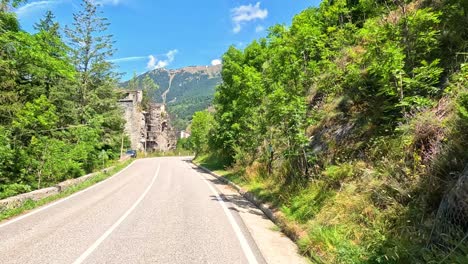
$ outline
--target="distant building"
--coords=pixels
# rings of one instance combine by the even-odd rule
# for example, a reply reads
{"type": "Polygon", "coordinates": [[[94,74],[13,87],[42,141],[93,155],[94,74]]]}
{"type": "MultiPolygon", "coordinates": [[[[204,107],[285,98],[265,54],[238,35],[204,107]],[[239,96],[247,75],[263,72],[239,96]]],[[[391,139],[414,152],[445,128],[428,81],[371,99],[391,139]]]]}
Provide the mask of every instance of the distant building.
{"type": "Polygon", "coordinates": [[[180,138],[183,139],[188,138],[192,135],[191,134],[185,131],[180,131],[180,138]]]}

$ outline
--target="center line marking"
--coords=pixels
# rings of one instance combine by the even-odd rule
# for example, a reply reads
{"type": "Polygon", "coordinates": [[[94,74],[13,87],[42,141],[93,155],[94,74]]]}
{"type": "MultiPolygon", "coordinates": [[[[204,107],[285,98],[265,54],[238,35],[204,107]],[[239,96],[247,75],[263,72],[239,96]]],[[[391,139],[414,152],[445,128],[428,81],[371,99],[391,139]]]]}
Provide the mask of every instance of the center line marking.
{"type": "Polygon", "coordinates": [[[87,257],[91,255],[108,236],[122,223],[139,204],[144,198],[147,194],[153,185],[159,174],[160,166],[159,164],[158,167],[152,180],[150,184],[143,193],[133,205],[124,214],[97,240],[79,257],[72,263],[77,264],[79,264],[83,262],[87,257]]]}

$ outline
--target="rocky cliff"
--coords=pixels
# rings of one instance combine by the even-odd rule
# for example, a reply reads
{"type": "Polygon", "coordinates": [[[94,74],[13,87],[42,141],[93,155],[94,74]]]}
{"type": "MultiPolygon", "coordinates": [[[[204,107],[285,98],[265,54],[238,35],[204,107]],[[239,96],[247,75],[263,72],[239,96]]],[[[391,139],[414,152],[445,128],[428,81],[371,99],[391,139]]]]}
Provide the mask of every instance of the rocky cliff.
{"type": "Polygon", "coordinates": [[[166,111],[164,104],[150,104],[148,111],[143,111],[141,105],[143,97],[143,92],[138,90],[133,91],[127,90],[122,90],[122,99],[119,100],[119,104],[122,108],[124,112],[124,119],[126,120],[125,129],[125,133],[128,135],[131,142],[131,148],[140,151],[167,151],[175,148],[177,143],[176,134],[170,123],[169,115],[166,111]]]}

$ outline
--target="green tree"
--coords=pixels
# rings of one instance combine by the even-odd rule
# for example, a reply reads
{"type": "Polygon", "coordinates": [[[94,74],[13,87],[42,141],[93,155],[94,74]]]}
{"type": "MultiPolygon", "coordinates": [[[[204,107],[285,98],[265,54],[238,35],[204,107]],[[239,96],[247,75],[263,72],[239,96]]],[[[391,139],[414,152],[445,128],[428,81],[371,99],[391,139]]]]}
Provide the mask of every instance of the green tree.
{"type": "Polygon", "coordinates": [[[207,111],[203,111],[199,112],[196,112],[193,117],[191,125],[191,131],[190,142],[197,155],[206,152],[208,149],[208,145],[210,138],[210,132],[214,125],[214,119],[211,113],[207,111]]]}
{"type": "Polygon", "coordinates": [[[41,48],[42,52],[55,59],[63,63],[55,68],[45,72],[45,76],[43,81],[45,86],[45,93],[48,98],[50,98],[51,89],[57,89],[57,86],[62,86],[66,83],[74,81],[75,70],[71,64],[68,54],[69,49],[63,41],[60,32],[60,26],[58,22],[54,21],[55,17],[51,11],[47,11],[43,18],[33,26],[38,32],[35,36],[41,48]]]}
{"type": "Polygon", "coordinates": [[[113,89],[116,84],[116,75],[112,70],[113,65],[107,59],[114,54],[112,35],[106,34],[109,24],[107,18],[101,17],[101,13],[93,0],[83,0],[81,4],[82,9],[73,15],[73,22],[72,27],[65,27],[65,33],[69,39],[72,61],[78,73],[78,99],[81,111],[80,116],[82,124],[86,123],[97,114],[102,114],[115,108],[115,103],[117,96],[113,89]]]}
{"type": "Polygon", "coordinates": [[[11,179],[12,175],[11,174],[11,168],[14,162],[13,158],[14,156],[11,141],[11,132],[4,127],[0,126],[0,185],[8,183],[11,179]]]}
{"type": "Polygon", "coordinates": [[[39,22],[38,22],[34,24],[34,29],[38,31],[43,31],[48,32],[52,35],[56,37],[60,37],[59,31],[60,27],[58,23],[58,22],[55,21],[55,16],[50,10],[45,13],[44,18],[40,19],[39,22]]]}
{"type": "Polygon", "coordinates": [[[137,74],[134,71],[133,76],[129,81],[127,88],[128,89],[132,90],[136,90],[140,89],[141,84],[137,74]]]}
{"type": "Polygon", "coordinates": [[[16,113],[24,103],[34,100],[43,94],[48,94],[51,87],[58,84],[63,80],[72,80],[74,71],[67,59],[65,48],[61,40],[44,31],[34,35],[14,29],[0,34],[0,51],[0,115],[2,116],[1,123],[6,124],[10,123],[14,117],[16,113]],[[50,45],[52,43],[58,46],[50,45]],[[60,50],[56,48],[60,46],[60,50]]]}
{"type": "Polygon", "coordinates": [[[103,149],[107,150],[118,151],[118,147],[123,127],[123,120],[121,114],[121,110],[117,104],[119,96],[115,88],[117,85],[117,75],[112,71],[113,65],[107,60],[114,53],[112,36],[106,33],[109,24],[106,18],[102,17],[94,1],[88,0],[83,0],[81,5],[82,9],[75,14],[72,28],[67,27],[65,31],[69,39],[70,45],[72,49],[71,53],[72,61],[78,73],[77,99],[79,112],[80,123],[88,125],[98,131],[101,137],[101,141],[96,147],[99,151],[103,149]]]}
{"type": "Polygon", "coordinates": [[[149,75],[146,75],[143,79],[141,85],[143,92],[143,97],[142,104],[144,109],[149,109],[149,105],[152,100],[152,98],[154,98],[155,93],[159,88],[159,87],[149,75]]]}

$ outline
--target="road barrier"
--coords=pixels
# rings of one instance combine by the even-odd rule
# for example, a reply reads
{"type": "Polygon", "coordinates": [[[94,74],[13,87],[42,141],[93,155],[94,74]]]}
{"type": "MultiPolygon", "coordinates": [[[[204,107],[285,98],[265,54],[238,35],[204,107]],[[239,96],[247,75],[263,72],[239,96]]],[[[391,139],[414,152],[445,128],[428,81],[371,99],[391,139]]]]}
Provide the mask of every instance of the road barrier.
{"type": "Polygon", "coordinates": [[[21,194],[4,199],[0,201],[0,213],[4,211],[20,207],[28,200],[37,201],[60,193],[70,188],[88,180],[92,178],[101,172],[107,173],[116,166],[112,166],[101,171],[85,175],[81,177],[64,181],[52,187],[45,188],[37,190],[27,193],[21,194]]]}

